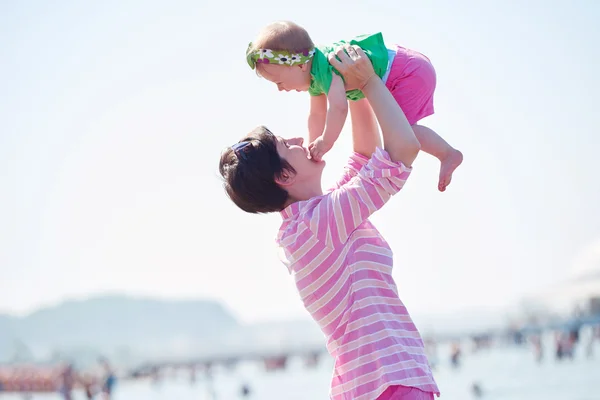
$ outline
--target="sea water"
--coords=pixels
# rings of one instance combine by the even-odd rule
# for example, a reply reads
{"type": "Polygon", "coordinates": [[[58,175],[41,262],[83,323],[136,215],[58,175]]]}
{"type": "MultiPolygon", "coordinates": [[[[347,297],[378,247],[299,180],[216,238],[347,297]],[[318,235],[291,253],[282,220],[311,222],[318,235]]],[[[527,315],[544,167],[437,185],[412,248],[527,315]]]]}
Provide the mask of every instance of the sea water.
{"type": "MultiPolygon", "coordinates": [[[[591,356],[583,345],[579,346],[572,360],[556,360],[550,346],[546,346],[544,357],[540,362],[536,361],[531,347],[502,346],[473,352],[467,347],[463,348],[463,355],[459,367],[452,367],[446,350],[433,372],[442,394],[440,399],[455,400],[486,399],[493,400],[600,400],[597,386],[600,382],[600,343],[596,342],[591,356]],[[473,390],[474,383],[481,387],[482,397],[475,397],[473,390]]],[[[190,379],[189,370],[163,374],[160,380],[153,382],[148,380],[132,381],[119,380],[112,400],[235,400],[239,399],[266,400],[326,400],[332,368],[332,360],[325,355],[317,366],[312,368],[306,367],[301,359],[291,358],[285,370],[266,372],[260,363],[245,362],[232,369],[216,368],[210,378],[199,373],[194,383],[190,379]],[[243,384],[250,388],[250,394],[243,398],[241,390],[243,384]]],[[[61,400],[59,395],[34,395],[31,400],[61,400]]],[[[2,400],[24,400],[23,395],[0,394],[2,400]]],[[[74,392],[74,400],[85,400],[82,393],[74,392]]]]}

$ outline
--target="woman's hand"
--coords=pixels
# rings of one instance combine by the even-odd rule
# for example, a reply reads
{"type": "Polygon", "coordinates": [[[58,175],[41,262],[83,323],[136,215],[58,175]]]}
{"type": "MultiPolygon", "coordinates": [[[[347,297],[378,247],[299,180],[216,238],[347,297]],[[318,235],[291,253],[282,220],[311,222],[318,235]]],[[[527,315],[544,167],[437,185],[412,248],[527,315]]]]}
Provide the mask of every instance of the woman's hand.
{"type": "Polygon", "coordinates": [[[405,115],[392,95],[381,79],[375,74],[370,61],[364,52],[356,46],[346,46],[337,49],[336,54],[339,60],[331,54],[329,58],[330,63],[343,75],[347,85],[360,89],[368,100],[376,116],[382,131],[384,150],[389,154],[391,161],[401,162],[408,167],[412,165],[420,149],[420,145],[405,115]]]}
{"type": "Polygon", "coordinates": [[[371,61],[361,48],[355,45],[347,45],[337,48],[335,54],[331,53],[328,57],[330,64],[340,72],[344,78],[347,90],[357,89],[361,90],[374,78],[379,79],[374,71],[371,61]]]}

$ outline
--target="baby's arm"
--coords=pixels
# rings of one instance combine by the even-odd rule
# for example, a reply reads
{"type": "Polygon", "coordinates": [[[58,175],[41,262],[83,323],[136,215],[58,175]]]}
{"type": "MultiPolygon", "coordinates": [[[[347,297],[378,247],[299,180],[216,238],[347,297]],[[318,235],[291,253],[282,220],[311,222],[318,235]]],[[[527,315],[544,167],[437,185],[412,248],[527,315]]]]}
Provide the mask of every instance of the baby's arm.
{"type": "Polygon", "coordinates": [[[348,112],[348,105],[346,97],[346,92],[342,78],[336,74],[332,74],[332,82],[327,96],[328,104],[326,119],[325,129],[322,135],[310,143],[309,148],[312,158],[316,160],[320,160],[324,154],[330,150],[335,142],[338,138],[344,125],[348,112]]]}
{"type": "Polygon", "coordinates": [[[315,141],[316,139],[322,135],[325,127],[327,114],[327,98],[325,94],[317,96],[310,96],[310,112],[308,120],[308,142],[311,143],[315,141]]]}

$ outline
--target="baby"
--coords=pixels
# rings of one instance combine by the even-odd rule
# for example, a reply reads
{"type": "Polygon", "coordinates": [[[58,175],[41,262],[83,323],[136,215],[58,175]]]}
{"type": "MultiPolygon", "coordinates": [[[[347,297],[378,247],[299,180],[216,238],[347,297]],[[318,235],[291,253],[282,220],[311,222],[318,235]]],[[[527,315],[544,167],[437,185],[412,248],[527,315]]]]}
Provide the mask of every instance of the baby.
{"type": "Polygon", "coordinates": [[[306,30],[293,22],[281,21],[270,24],[262,29],[257,37],[249,46],[246,53],[247,62],[259,75],[276,84],[279,90],[309,91],[310,97],[310,112],[308,120],[309,148],[312,158],[319,160],[331,149],[341,133],[348,113],[348,100],[357,101],[365,97],[359,88],[347,87],[339,72],[328,63],[328,55],[334,52],[337,46],[346,43],[360,46],[372,62],[375,72],[383,81],[405,114],[424,152],[435,156],[441,163],[438,185],[439,191],[445,191],[451,181],[454,170],[462,163],[463,154],[451,146],[434,131],[416,122],[434,113],[433,98],[436,82],[435,70],[428,58],[417,52],[397,45],[390,47],[386,46],[381,33],[359,36],[349,41],[341,41],[328,46],[316,47],[306,30]]]}

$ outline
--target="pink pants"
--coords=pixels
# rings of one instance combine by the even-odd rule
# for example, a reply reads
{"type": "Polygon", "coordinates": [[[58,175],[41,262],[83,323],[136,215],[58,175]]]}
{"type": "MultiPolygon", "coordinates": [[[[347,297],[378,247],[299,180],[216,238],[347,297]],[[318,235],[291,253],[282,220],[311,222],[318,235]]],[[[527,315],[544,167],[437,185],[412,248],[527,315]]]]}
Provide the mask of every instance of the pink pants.
{"type": "Polygon", "coordinates": [[[421,119],[433,114],[434,112],[433,97],[436,86],[436,74],[433,66],[428,58],[420,53],[397,45],[397,52],[392,64],[389,75],[386,82],[386,86],[393,96],[405,114],[410,125],[414,125],[421,119]]]}
{"type": "Polygon", "coordinates": [[[429,392],[425,392],[419,389],[411,387],[401,386],[389,386],[376,400],[434,400],[434,394],[429,392]]]}

